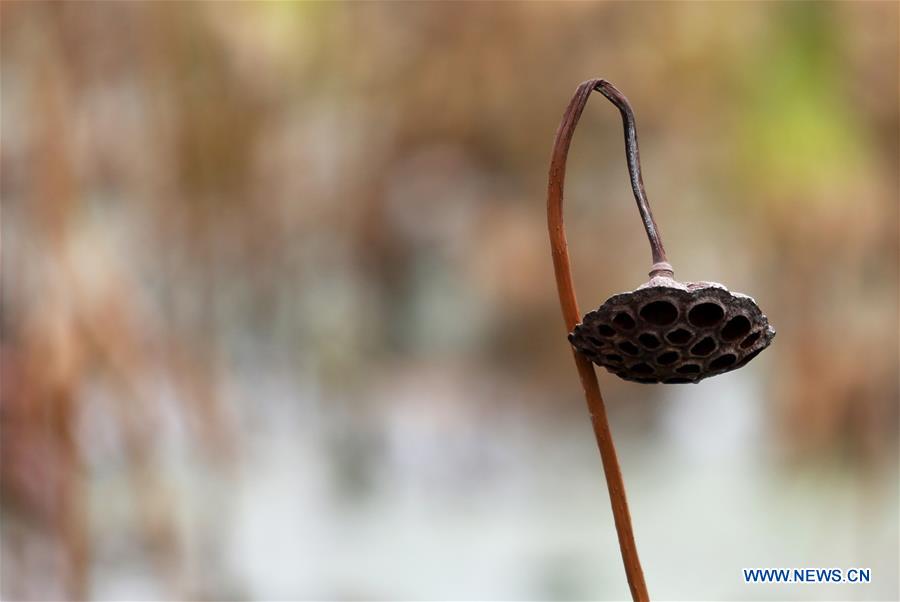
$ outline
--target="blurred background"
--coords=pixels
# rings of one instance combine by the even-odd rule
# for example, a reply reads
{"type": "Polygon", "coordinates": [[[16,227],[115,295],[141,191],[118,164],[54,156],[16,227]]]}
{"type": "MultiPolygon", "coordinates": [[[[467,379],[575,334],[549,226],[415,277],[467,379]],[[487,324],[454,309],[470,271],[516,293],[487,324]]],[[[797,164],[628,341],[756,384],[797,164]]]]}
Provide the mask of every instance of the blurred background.
{"type": "MultiPolygon", "coordinates": [[[[6,3],[2,7],[2,385],[0,594],[6,600],[341,599],[623,599],[629,597],[601,467],[556,297],[545,222],[546,171],[554,134],[575,86],[589,77],[607,77],[630,98],[637,116],[647,190],[680,280],[716,280],[755,297],[779,333],[772,347],[746,368],[692,386],[636,385],[600,374],[628,490],[637,541],[652,596],[671,600],[898,599],[898,3],[634,3],[413,4],[399,3],[6,3]],[[871,567],[868,585],[744,585],[742,567],[871,567]]],[[[571,150],[567,188],[568,229],[579,297],[584,311],[645,281],[651,258],[627,181],[619,115],[597,94],[589,102],[571,150]]]]}

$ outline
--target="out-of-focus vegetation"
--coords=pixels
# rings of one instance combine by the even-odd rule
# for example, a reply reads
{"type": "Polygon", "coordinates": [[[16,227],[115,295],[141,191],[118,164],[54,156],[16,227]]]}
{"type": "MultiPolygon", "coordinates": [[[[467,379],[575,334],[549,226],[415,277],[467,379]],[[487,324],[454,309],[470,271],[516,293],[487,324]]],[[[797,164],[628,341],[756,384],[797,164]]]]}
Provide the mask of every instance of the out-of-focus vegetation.
{"type": "MultiPolygon", "coordinates": [[[[745,369],[694,387],[640,386],[600,377],[613,418],[651,594],[664,598],[828,597],[897,599],[898,260],[898,5],[894,3],[127,3],[7,3],[0,7],[2,148],[2,380],[0,489],[3,599],[361,598],[619,598],[627,595],[602,479],[555,297],[543,215],[548,153],[560,116],[578,82],[605,76],[629,96],[637,116],[647,189],[680,280],[716,280],[755,296],[779,333],[772,348],[745,369]],[[746,590],[738,570],[751,566],[872,566],[873,585],[746,590]]],[[[591,99],[573,145],[567,190],[569,235],[582,307],[645,281],[650,256],[627,185],[619,117],[602,99],[591,99]]]]}

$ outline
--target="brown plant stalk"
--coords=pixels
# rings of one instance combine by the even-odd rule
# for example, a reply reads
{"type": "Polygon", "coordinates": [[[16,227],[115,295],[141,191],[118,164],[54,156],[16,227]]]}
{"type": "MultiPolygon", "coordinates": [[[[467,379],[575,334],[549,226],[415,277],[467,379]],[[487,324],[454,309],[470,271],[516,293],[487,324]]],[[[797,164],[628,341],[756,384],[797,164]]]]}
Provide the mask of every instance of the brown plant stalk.
{"type": "MultiPolygon", "coordinates": [[[[559,297],[567,332],[571,332],[581,317],[573,284],[563,217],[563,193],[567,156],[575,129],[591,92],[597,89],[619,107],[626,125],[626,147],[629,147],[628,123],[631,111],[626,99],[610,84],[600,79],[592,79],[579,84],[557,131],[550,164],[548,192],[548,224],[552,255],[559,297]]],[[[586,399],[596,440],[599,448],[626,574],[633,600],[648,601],[649,597],[634,538],[624,485],[608,421],[604,402],[592,362],[573,348],[574,358],[586,399]]],[[[653,246],[655,263],[666,262],[661,243],[653,244],[656,229],[645,200],[643,206],[636,193],[636,199],[653,246]]],[[[633,139],[634,154],[628,154],[629,168],[637,158],[636,135],[633,139]]],[[[631,178],[635,187],[640,183],[639,178],[631,178]]]]}

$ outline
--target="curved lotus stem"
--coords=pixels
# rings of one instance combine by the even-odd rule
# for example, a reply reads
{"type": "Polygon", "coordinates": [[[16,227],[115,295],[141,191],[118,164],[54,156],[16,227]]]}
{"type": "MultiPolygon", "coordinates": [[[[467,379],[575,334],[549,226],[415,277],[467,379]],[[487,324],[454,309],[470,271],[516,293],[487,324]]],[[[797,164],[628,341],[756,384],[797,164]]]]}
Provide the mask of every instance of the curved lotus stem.
{"type": "Polygon", "coordinates": [[[604,80],[599,80],[593,89],[599,91],[618,108],[622,116],[626,151],[626,157],[632,189],[651,248],[652,258],[654,264],[651,276],[656,272],[669,271],[668,277],[673,277],[671,265],[667,261],[665,250],[658,227],[653,217],[645,191],[642,179],[639,150],[635,122],[632,109],[626,97],[610,83],[604,80]]]}
{"type": "MultiPolygon", "coordinates": [[[[591,79],[578,86],[557,131],[551,159],[548,190],[548,225],[557,287],[567,332],[571,332],[581,318],[573,285],[562,211],[566,161],[573,134],[591,91],[598,90],[621,109],[626,132],[626,147],[633,188],[653,252],[654,271],[671,273],[671,267],[666,261],[665,252],[643,190],[633,115],[626,99],[611,84],[600,79],[591,79]]],[[[575,362],[585,394],[595,436],[599,448],[609,493],[621,552],[632,597],[636,601],[648,601],[649,597],[635,543],[623,480],[610,430],[603,399],[592,363],[573,348],[575,362]]]]}

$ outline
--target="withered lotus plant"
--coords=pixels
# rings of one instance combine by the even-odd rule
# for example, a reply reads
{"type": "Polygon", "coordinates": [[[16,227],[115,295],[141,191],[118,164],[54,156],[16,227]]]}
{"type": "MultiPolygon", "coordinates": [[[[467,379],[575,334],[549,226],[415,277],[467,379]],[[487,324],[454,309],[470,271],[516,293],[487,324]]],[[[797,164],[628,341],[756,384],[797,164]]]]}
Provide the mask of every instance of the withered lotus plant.
{"type": "Polygon", "coordinates": [[[775,332],[753,299],[713,282],[683,283],[676,281],[644,190],[633,111],[627,99],[610,82],[594,78],[579,85],[567,109],[557,132],[551,159],[548,192],[548,225],[558,293],[576,365],[585,394],[605,474],[628,583],[634,600],[650,600],[634,540],[624,485],[593,363],[601,366],[623,379],[640,383],[692,383],[744,366],[771,343],[775,332]],[[566,159],[574,132],[589,96],[597,90],[620,110],[624,127],[626,158],[633,193],[651,247],[652,261],[650,280],[633,291],[614,295],[582,317],[578,308],[572,278],[562,212],[566,159]]]}

